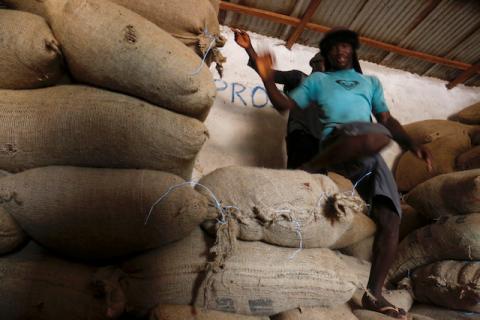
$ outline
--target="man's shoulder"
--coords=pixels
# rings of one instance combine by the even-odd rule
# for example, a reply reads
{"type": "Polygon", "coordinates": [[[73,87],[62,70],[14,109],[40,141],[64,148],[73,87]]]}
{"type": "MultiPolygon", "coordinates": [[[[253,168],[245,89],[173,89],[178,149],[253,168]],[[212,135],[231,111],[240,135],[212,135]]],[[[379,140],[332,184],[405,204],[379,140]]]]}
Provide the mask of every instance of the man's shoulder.
{"type": "Polygon", "coordinates": [[[365,80],[369,82],[373,85],[379,85],[380,83],[380,81],[378,77],[374,75],[368,75],[360,74],[365,80]]]}

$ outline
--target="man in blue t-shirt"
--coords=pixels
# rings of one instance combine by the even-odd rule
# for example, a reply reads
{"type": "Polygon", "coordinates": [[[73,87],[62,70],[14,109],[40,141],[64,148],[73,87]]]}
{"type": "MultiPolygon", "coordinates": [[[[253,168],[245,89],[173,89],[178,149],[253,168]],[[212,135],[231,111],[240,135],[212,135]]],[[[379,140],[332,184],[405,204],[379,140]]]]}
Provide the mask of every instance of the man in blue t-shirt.
{"type": "Polygon", "coordinates": [[[334,171],[343,175],[350,179],[363,199],[370,204],[370,214],[378,226],[373,248],[372,265],[367,290],[362,299],[363,308],[383,313],[396,318],[405,318],[406,313],[403,309],[395,307],[383,297],[382,290],[388,271],[396,252],[401,214],[400,201],[396,185],[392,174],[379,153],[392,139],[405,149],[410,151],[420,158],[426,161],[427,167],[431,170],[431,156],[427,149],[414,143],[397,120],[389,112],[384,99],[382,86],[376,77],[363,75],[358,60],[356,52],[359,46],[358,34],[348,29],[331,29],[320,42],[320,48],[325,60],[325,73],[313,73],[295,90],[286,97],[274,85],[272,73],[272,59],[270,54],[259,55],[256,59],[257,68],[273,105],[279,112],[296,108],[304,109],[313,103],[320,109],[320,120],[323,126],[319,153],[310,161],[304,164],[299,168],[311,172],[334,171]],[[371,113],[375,116],[378,123],[371,123],[371,113]]]}

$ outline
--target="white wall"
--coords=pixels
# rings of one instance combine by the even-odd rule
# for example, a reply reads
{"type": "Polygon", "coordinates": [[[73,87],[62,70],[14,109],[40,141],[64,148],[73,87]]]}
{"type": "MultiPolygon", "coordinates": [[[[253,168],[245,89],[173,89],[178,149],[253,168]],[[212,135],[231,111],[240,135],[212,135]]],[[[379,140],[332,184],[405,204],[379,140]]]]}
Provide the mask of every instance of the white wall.
{"type": "MultiPolygon", "coordinates": [[[[227,27],[222,27],[222,33],[229,39],[221,52],[228,58],[224,66],[224,76],[221,80],[213,67],[217,89],[217,98],[205,123],[210,132],[210,137],[200,153],[196,163],[194,177],[197,179],[217,168],[232,165],[260,166],[274,168],[282,168],[286,164],[284,138],[287,117],[274,110],[269,102],[260,79],[256,72],[247,66],[248,55],[234,41],[232,32],[227,27]]],[[[365,74],[376,75],[383,84],[386,100],[392,114],[403,124],[428,119],[445,119],[453,113],[480,100],[480,87],[468,87],[460,85],[448,91],[445,86],[446,82],[438,79],[423,77],[399,70],[388,68],[361,60],[361,65],[365,74]]],[[[297,69],[309,74],[311,70],[308,61],[319,49],[294,44],[292,50],[286,49],[283,41],[249,33],[256,50],[268,49],[274,52],[277,62],[276,68],[280,70],[297,69]]],[[[390,167],[401,150],[393,142],[382,154],[390,167]]]]}

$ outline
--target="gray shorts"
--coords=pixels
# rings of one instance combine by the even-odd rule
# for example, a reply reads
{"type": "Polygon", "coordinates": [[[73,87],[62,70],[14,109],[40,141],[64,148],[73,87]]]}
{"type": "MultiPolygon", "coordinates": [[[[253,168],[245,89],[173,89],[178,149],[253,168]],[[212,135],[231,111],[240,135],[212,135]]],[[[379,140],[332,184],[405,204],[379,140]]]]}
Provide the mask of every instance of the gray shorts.
{"type": "MultiPolygon", "coordinates": [[[[400,199],[395,180],[391,171],[379,153],[375,155],[327,168],[329,170],[340,174],[350,179],[360,196],[371,206],[372,199],[377,196],[382,196],[390,199],[393,206],[396,210],[397,214],[401,216],[401,210],[400,199]]],[[[392,138],[390,131],[381,124],[364,122],[354,122],[346,124],[337,125],[332,133],[328,136],[323,145],[327,145],[342,135],[354,136],[371,133],[375,133],[384,134],[392,138]]]]}

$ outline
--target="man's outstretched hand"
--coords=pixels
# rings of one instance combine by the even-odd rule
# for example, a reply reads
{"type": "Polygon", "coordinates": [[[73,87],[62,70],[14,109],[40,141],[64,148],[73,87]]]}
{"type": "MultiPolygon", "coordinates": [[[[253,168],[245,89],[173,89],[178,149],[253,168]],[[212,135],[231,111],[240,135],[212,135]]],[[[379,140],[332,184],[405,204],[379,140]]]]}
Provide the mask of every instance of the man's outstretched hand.
{"type": "Polygon", "coordinates": [[[234,28],[230,28],[234,33],[234,38],[236,43],[243,48],[246,49],[250,48],[252,46],[251,43],[250,38],[247,32],[243,30],[234,28]]]}
{"type": "Polygon", "coordinates": [[[432,156],[430,152],[425,146],[421,145],[416,145],[411,148],[411,151],[420,159],[425,161],[427,165],[427,169],[430,173],[432,170],[432,156]]]}

